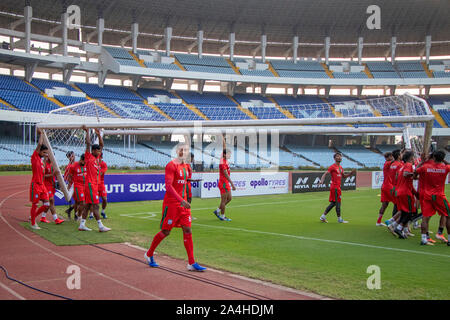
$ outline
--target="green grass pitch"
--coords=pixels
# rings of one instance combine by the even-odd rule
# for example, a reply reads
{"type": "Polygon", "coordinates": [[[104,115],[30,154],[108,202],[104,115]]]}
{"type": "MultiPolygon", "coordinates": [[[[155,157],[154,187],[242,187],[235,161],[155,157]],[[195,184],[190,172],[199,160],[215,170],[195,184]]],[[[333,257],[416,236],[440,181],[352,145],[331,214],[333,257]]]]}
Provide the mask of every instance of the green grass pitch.
{"type": "MultiPolygon", "coordinates": [[[[194,199],[192,204],[194,252],[197,261],[207,266],[335,298],[350,299],[448,299],[450,278],[448,267],[450,260],[450,247],[438,241],[433,247],[420,245],[420,230],[414,230],[415,236],[405,240],[397,239],[384,227],[375,227],[380,205],[379,190],[360,189],[356,191],[343,191],[342,214],[349,224],[338,224],[334,208],[328,215],[328,224],[320,223],[319,218],[328,203],[328,192],[240,197],[235,197],[229,205],[226,214],[232,222],[219,221],[212,212],[218,205],[218,199],[194,199]],[[366,272],[370,265],[379,266],[381,273],[381,289],[367,289],[367,281],[371,274],[366,272]]],[[[77,231],[77,224],[73,221],[67,221],[60,226],[39,224],[45,228],[36,232],[58,245],[73,245],[90,243],[129,242],[148,249],[153,236],[159,231],[162,201],[113,203],[107,206],[108,219],[103,223],[114,230],[107,233],[77,231]]],[[[171,235],[160,244],[156,252],[187,260],[180,229],[174,229],[171,235]]],[[[434,236],[438,226],[439,215],[431,219],[430,228],[434,236]]],[[[97,231],[96,220],[88,220],[87,226],[97,231]]],[[[392,203],[384,214],[388,219],[391,215],[392,203]]],[[[58,211],[62,216],[65,208],[59,207],[58,211]]]]}

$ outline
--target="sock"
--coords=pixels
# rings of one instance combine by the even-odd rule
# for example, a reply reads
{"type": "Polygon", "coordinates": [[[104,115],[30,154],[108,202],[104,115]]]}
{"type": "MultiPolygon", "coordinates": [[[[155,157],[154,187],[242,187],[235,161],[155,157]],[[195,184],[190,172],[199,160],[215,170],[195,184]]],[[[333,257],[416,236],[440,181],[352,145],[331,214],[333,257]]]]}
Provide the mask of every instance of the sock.
{"type": "Polygon", "coordinates": [[[45,212],[49,209],[49,206],[43,205],[35,212],[35,218],[41,214],[45,212]]]}
{"type": "Polygon", "coordinates": [[[35,225],[35,219],[36,215],[37,205],[33,203],[30,211],[31,225],[35,225]]]}
{"type": "Polygon", "coordinates": [[[424,242],[428,241],[428,239],[427,234],[423,234],[421,235],[422,237],[422,241],[424,242]]]}
{"type": "Polygon", "coordinates": [[[220,214],[221,212],[220,208],[218,208],[215,210],[215,214],[216,213],[220,214]]]}
{"type": "Polygon", "coordinates": [[[382,221],[383,215],[381,214],[380,213],[377,221],[377,223],[381,223],[382,221]]]}
{"type": "Polygon", "coordinates": [[[220,218],[225,218],[225,215],[223,214],[219,215],[222,217],[220,218]]]}
{"type": "Polygon", "coordinates": [[[325,219],[326,217],[326,215],[324,214],[322,214],[321,219],[325,219]]]}
{"type": "Polygon", "coordinates": [[[392,225],[394,229],[398,226],[398,223],[395,221],[394,222],[393,220],[392,225]]]}
{"type": "Polygon", "coordinates": [[[402,231],[403,230],[403,226],[400,224],[398,224],[396,228],[397,230],[402,231]]]}
{"type": "Polygon", "coordinates": [[[438,230],[438,234],[442,235],[444,227],[443,229],[443,227],[439,227],[438,230]]]}
{"type": "Polygon", "coordinates": [[[102,209],[101,213],[104,214],[105,213],[103,209],[102,209]]]}
{"type": "Polygon", "coordinates": [[[53,214],[53,219],[55,220],[59,219],[58,218],[57,214],[53,214]]]}
{"type": "Polygon", "coordinates": [[[188,257],[188,263],[191,265],[195,263],[195,261],[193,251],[193,244],[192,235],[190,232],[189,234],[183,233],[184,244],[188,257]]]}
{"type": "Polygon", "coordinates": [[[41,218],[45,218],[46,216],[46,212],[43,212],[41,216],[43,217],[41,218]]]}
{"type": "Polygon", "coordinates": [[[104,227],[100,219],[98,221],[97,219],[98,226],[99,228],[103,228],[104,227]]]}
{"type": "Polygon", "coordinates": [[[94,216],[92,211],[89,216],[92,217],[94,216]]]}
{"type": "Polygon", "coordinates": [[[86,219],[81,219],[80,224],[80,226],[85,226],[86,219]]]}
{"type": "Polygon", "coordinates": [[[154,252],[156,248],[160,243],[166,236],[161,231],[155,235],[152,242],[150,247],[148,251],[147,252],[147,256],[149,257],[153,256],[154,252]]]}

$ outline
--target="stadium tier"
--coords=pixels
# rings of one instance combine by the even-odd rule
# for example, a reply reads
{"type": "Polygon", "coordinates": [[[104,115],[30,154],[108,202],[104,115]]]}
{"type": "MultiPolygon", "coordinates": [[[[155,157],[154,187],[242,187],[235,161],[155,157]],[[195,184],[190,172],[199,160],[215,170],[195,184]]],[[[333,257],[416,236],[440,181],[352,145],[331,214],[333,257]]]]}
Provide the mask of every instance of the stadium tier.
{"type": "MultiPolygon", "coordinates": [[[[70,85],[57,81],[52,80],[34,79],[30,84],[17,77],[9,76],[0,76],[0,102],[3,110],[15,109],[20,111],[45,113],[63,106],[80,103],[95,99],[103,103],[103,110],[97,109],[109,117],[118,117],[163,121],[172,119],[179,120],[208,120],[242,119],[248,120],[253,117],[259,119],[283,119],[288,117],[303,118],[314,118],[335,117],[339,113],[345,116],[378,116],[373,110],[374,107],[383,116],[402,115],[402,111],[395,105],[387,105],[383,102],[373,101],[371,106],[366,103],[350,103],[358,99],[348,96],[331,96],[326,99],[312,95],[300,95],[296,96],[275,94],[266,96],[261,94],[237,93],[232,97],[222,93],[214,92],[205,92],[201,94],[193,91],[169,91],[161,89],[139,88],[135,91],[128,87],[108,85],[101,87],[95,84],[77,83],[70,85]]],[[[450,100],[448,96],[432,96],[429,100],[430,104],[443,119],[448,126],[448,117],[446,109],[450,100]]],[[[416,106],[418,114],[425,114],[424,106],[416,106]]],[[[441,129],[441,125],[436,121],[434,126],[441,129]]],[[[397,123],[392,126],[402,126],[397,123]]],[[[369,125],[374,127],[383,125],[369,125]]]]}
{"type": "MultiPolygon", "coordinates": [[[[335,150],[331,149],[327,147],[319,146],[303,146],[291,144],[286,145],[287,149],[295,154],[300,155],[307,159],[311,161],[311,160],[317,163],[322,167],[328,167],[334,163],[333,155],[335,154],[335,150]]],[[[361,168],[362,166],[355,162],[347,158],[343,157],[341,165],[345,168],[361,168]]]]}
{"type": "Polygon", "coordinates": [[[360,145],[347,145],[349,146],[337,147],[337,148],[342,154],[361,163],[366,167],[373,168],[375,167],[382,168],[384,164],[385,160],[382,154],[372,151],[360,145]]]}

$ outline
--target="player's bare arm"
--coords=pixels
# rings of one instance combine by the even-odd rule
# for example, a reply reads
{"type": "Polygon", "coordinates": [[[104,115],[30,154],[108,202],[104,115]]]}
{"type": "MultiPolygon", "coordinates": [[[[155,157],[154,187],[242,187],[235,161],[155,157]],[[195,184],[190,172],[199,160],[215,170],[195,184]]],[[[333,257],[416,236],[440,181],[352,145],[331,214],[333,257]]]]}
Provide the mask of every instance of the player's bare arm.
{"type": "Polygon", "coordinates": [[[324,181],[326,176],[328,173],[328,171],[324,173],[321,178],[320,183],[321,184],[323,184],[324,181]]]}
{"type": "Polygon", "coordinates": [[[343,177],[346,178],[353,175],[356,175],[356,169],[352,169],[351,172],[350,172],[345,173],[344,171],[343,177]]]}
{"type": "Polygon", "coordinates": [[[102,150],[104,145],[103,141],[100,131],[100,130],[96,128],[95,131],[97,136],[99,140],[99,145],[102,150]]]}
{"type": "Polygon", "coordinates": [[[37,146],[35,150],[35,151],[39,153],[42,145],[43,145],[43,137],[42,130],[39,128],[37,128],[37,134],[39,134],[39,138],[37,146]]]}
{"type": "Polygon", "coordinates": [[[86,133],[85,144],[86,142],[86,152],[90,152],[90,145],[91,147],[90,139],[90,135],[89,131],[85,125],[83,125],[82,128],[86,133]]]}

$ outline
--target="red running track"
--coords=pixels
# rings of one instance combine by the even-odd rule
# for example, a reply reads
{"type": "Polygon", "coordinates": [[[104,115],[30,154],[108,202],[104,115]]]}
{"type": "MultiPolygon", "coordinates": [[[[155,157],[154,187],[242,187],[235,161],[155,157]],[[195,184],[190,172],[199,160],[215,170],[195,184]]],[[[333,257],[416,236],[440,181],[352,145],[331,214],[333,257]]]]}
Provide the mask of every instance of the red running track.
{"type": "MultiPolygon", "coordinates": [[[[143,300],[147,299],[154,300],[307,300],[326,299],[325,297],[246,278],[229,273],[211,269],[201,273],[190,272],[186,270],[186,262],[161,255],[157,258],[161,268],[149,268],[144,261],[144,249],[124,244],[87,245],[77,246],[56,246],[32,232],[22,227],[20,223],[27,221],[29,216],[28,195],[30,176],[1,176],[0,193],[0,264],[8,270],[9,276],[39,289],[76,300],[143,300]],[[67,280],[72,275],[65,272],[70,265],[79,266],[81,273],[81,288],[69,290],[67,280]]],[[[62,299],[33,290],[8,279],[4,272],[0,270],[0,300],[35,300],[62,299]]]]}

